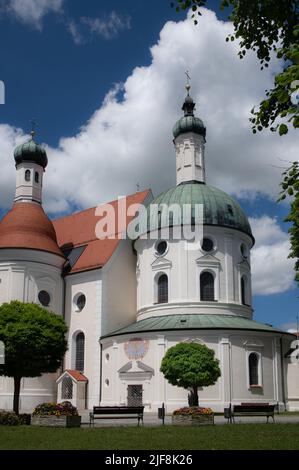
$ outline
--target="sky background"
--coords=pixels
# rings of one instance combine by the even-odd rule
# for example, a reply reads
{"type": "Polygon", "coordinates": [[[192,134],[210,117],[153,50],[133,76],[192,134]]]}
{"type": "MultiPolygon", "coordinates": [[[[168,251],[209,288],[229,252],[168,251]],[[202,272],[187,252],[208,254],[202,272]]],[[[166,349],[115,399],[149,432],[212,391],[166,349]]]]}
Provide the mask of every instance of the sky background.
{"type": "Polygon", "coordinates": [[[108,2],[99,0],[0,0],[0,80],[4,81],[6,89],[6,103],[0,106],[0,216],[11,207],[15,189],[14,147],[28,138],[31,118],[38,121],[37,139],[46,145],[49,159],[44,188],[44,207],[52,218],[114,199],[121,195],[134,193],[138,182],[141,190],[150,187],[155,196],[175,184],[175,155],[172,140],[172,126],[182,114],[181,108],[185,93],[185,71],[189,70],[191,77],[191,94],[197,104],[196,114],[202,118],[207,128],[206,162],[208,182],[235,196],[250,218],[256,244],[252,252],[252,267],[255,319],[285,328],[295,327],[298,310],[298,291],[293,281],[293,261],[287,259],[289,248],[287,224],[283,221],[288,212],[288,204],[276,204],[283,167],[298,158],[298,135],[291,131],[284,137],[265,131],[253,136],[248,119],[251,108],[260,102],[266,89],[272,86],[274,74],[282,67],[276,60],[267,70],[261,71],[254,54],[250,52],[242,61],[237,57],[238,43],[224,41],[233,28],[218,7],[219,1],[208,1],[198,25],[194,26],[187,13],[177,14],[170,6],[170,0],[112,0],[108,2]]]}

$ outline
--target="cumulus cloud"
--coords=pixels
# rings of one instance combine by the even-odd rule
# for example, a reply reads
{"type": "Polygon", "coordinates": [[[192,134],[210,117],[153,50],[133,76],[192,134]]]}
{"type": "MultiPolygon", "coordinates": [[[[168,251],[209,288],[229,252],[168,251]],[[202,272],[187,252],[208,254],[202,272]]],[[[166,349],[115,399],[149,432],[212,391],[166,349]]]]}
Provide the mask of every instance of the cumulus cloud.
{"type": "MultiPolygon", "coordinates": [[[[61,138],[57,148],[48,148],[49,163],[45,179],[45,208],[53,213],[70,210],[73,206],[85,208],[135,191],[137,181],[142,188],[151,187],[156,194],[175,184],[175,155],[172,140],[172,126],[182,114],[181,108],[184,97],[184,73],[187,68],[191,74],[191,93],[197,104],[197,115],[201,116],[207,128],[206,162],[207,166],[207,181],[230,193],[251,197],[260,192],[275,198],[281,176],[275,165],[278,157],[295,160],[297,155],[297,143],[294,131],[282,138],[277,135],[266,132],[254,136],[251,132],[248,117],[252,106],[264,97],[264,90],[272,86],[273,73],[280,69],[279,63],[272,63],[270,68],[261,72],[254,54],[250,53],[241,61],[237,56],[237,43],[225,43],[225,38],[233,29],[231,23],[219,21],[214,13],[204,9],[199,26],[194,26],[190,19],[178,22],[167,22],[162,29],[158,41],[151,49],[151,61],[149,65],[135,68],[125,82],[108,91],[105,100],[74,137],[61,138]]],[[[14,174],[11,156],[18,132],[8,126],[1,126],[0,157],[9,171],[0,173],[0,185],[4,207],[12,197],[14,174]]]]}
{"type": "Polygon", "coordinates": [[[294,287],[294,260],[288,258],[290,246],[288,234],[281,230],[276,219],[265,215],[259,218],[251,218],[250,221],[253,233],[256,239],[256,244],[251,254],[253,289],[253,293],[257,295],[267,295],[285,292],[294,287]]]}
{"type": "Polygon", "coordinates": [[[38,29],[42,29],[42,20],[45,15],[51,12],[57,13],[62,11],[62,7],[64,0],[8,0],[5,10],[7,13],[14,17],[18,20],[22,22],[30,25],[38,29]]]}

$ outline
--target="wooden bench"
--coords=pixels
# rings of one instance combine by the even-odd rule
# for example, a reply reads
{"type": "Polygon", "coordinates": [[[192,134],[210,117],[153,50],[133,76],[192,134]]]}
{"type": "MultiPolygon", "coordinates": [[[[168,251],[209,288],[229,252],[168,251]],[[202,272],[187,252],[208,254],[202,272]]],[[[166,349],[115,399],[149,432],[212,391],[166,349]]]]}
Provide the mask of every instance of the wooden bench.
{"type": "Polygon", "coordinates": [[[94,420],[97,419],[130,419],[130,418],[138,420],[138,427],[141,420],[143,425],[143,416],[144,406],[128,407],[130,406],[93,406],[93,412],[90,412],[90,426],[93,425],[94,427],[94,420]]]}
{"type": "Polygon", "coordinates": [[[225,410],[225,417],[231,422],[235,423],[234,417],[239,416],[245,416],[249,417],[256,416],[263,416],[267,417],[267,424],[269,421],[269,417],[271,417],[274,424],[275,420],[274,417],[274,413],[276,405],[270,405],[267,403],[241,403],[241,405],[235,405],[231,406],[225,410]]]}

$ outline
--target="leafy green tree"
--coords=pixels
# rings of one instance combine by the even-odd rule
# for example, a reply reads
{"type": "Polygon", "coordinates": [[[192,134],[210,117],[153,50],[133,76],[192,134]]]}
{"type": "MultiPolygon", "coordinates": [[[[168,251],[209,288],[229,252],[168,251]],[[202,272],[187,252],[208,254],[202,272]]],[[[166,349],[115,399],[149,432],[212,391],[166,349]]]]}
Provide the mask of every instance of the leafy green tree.
{"type": "Polygon", "coordinates": [[[164,375],[170,384],[190,390],[193,398],[193,405],[198,407],[198,387],[203,387],[215,384],[221,374],[219,366],[219,361],[214,357],[215,353],[205,345],[194,343],[180,343],[175,346],[170,348],[166,353],[162,361],[160,370],[164,375]]]}
{"type": "Polygon", "coordinates": [[[291,198],[291,202],[290,211],[285,221],[291,223],[289,230],[291,246],[291,250],[288,258],[295,258],[295,279],[299,286],[299,162],[295,161],[283,174],[283,180],[281,184],[282,189],[279,197],[278,201],[281,201],[289,197],[291,198]]]}
{"type": "MultiPolygon", "coordinates": [[[[286,134],[291,123],[295,129],[299,127],[299,110],[298,101],[294,100],[295,93],[299,93],[299,47],[298,43],[299,33],[299,0],[219,0],[220,8],[229,10],[229,18],[232,22],[234,27],[234,34],[227,36],[226,41],[240,40],[240,49],[238,53],[241,60],[249,49],[255,51],[262,68],[267,67],[274,56],[283,61],[283,71],[275,76],[273,89],[266,91],[266,97],[260,104],[258,110],[252,109],[251,114],[252,129],[254,133],[269,127],[273,131],[279,130],[280,135],[286,134]]],[[[209,3],[208,0],[177,0],[170,3],[179,11],[191,8],[193,12],[192,16],[194,23],[198,24],[198,15],[201,16],[200,7],[205,6],[209,3]]]]}
{"type": "Polygon", "coordinates": [[[5,363],[0,366],[0,375],[14,378],[14,389],[13,410],[17,415],[19,412],[19,402],[21,379],[24,377],[38,377],[45,373],[53,373],[57,371],[61,365],[65,353],[67,349],[67,343],[65,337],[67,331],[67,327],[63,319],[59,316],[42,308],[35,304],[28,304],[15,301],[0,305],[0,340],[5,344],[5,363]]]}

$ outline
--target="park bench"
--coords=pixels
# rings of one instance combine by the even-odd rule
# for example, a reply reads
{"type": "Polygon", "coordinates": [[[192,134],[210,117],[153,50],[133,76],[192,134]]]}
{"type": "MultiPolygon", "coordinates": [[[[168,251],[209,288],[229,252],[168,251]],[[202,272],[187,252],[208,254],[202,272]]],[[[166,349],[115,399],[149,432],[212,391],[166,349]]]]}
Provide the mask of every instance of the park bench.
{"type": "Polygon", "coordinates": [[[275,423],[274,412],[276,405],[270,405],[267,403],[241,403],[241,405],[230,405],[230,407],[225,409],[224,416],[231,422],[235,423],[234,417],[239,416],[245,416],[250,417],[259,416],[263,416],[267,417],[267,424],[270,416],[275,423]]]}
{"type": "Polygon", "coordinates": [[[143,416],[144,406],[137,406],[133,407],[127,406],[93,406],[93,412],[90,412],[90,426],[94,424],[95,419],[130,419],[130,418],[138,420],[138,427],[141,420],[143,425],[143,416]]]}

